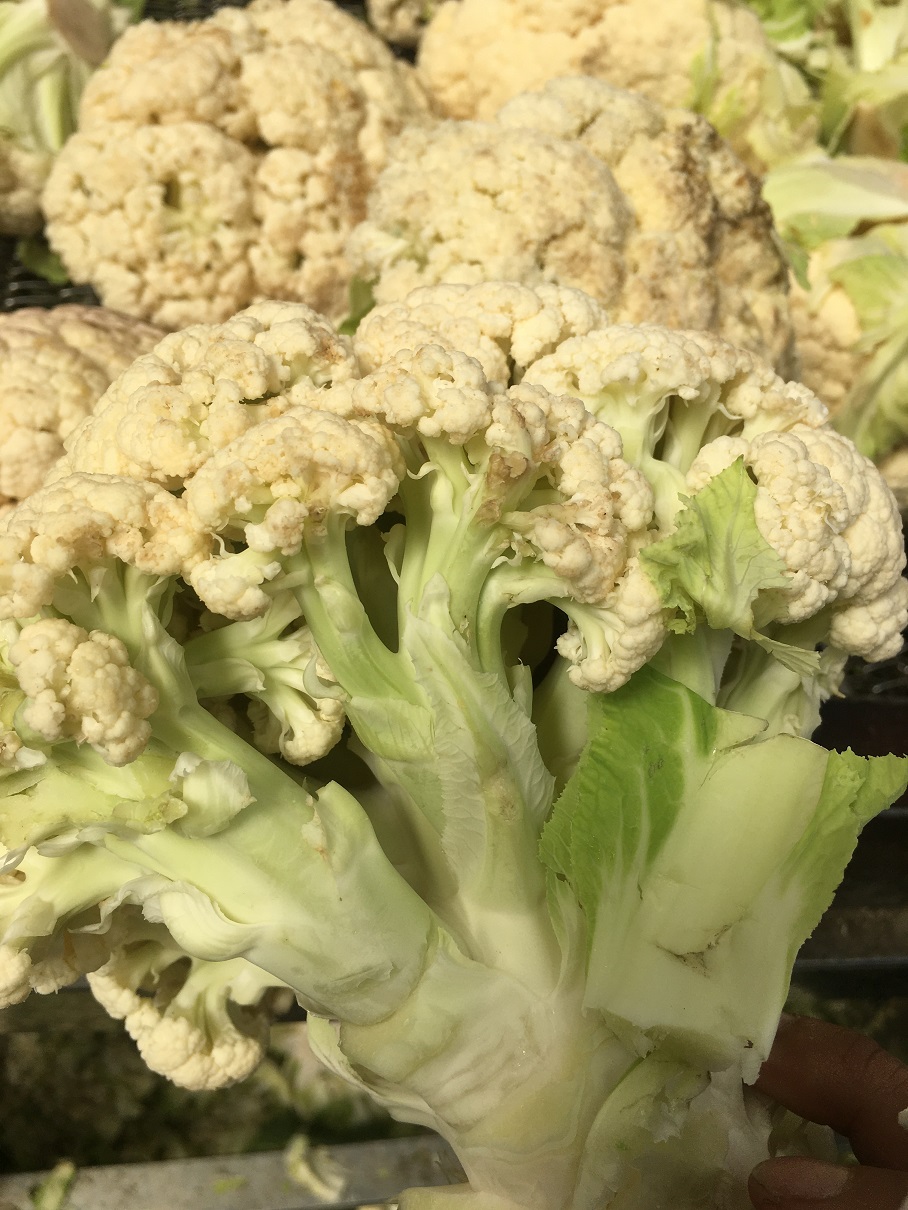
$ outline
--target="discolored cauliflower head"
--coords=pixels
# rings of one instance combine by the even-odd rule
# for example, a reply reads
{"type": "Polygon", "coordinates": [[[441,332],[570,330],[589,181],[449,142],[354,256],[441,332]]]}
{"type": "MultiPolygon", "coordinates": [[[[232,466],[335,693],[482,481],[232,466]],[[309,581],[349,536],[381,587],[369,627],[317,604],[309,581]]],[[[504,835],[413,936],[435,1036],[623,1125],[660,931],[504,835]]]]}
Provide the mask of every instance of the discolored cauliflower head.
{"type": "Polygon", "coordinates": [[[512,99],[492,121],[451,121],[408,130],[399,137],[368,201],[368,218],[353,231],[347,250],[355,275],[370,282],[378,303],[396,301],[416,287],[448,282],[471,285],[493,278],[534,285],[552,282],[585,290],[604,305],[612,322],[655,323],[671,327],[710,330],[770,361],[782,374],[794,371],[786,268],[758,182],[704,119],[587,77],[567,77],[512,99]]]}
{"type": "Polygon", "coordinates": [[[0,375],[4,384],[0,411],[0,508],[5,508],[35,491],[63,452],[63,442],[93,408],[111,382],[139,355],[146,352],[163,336],[162,330],[123,314],[97,307],[63,305],[51,309],[27,308],[0,315],[0,375]]]}
{"type": "Polygon", "coordinates": [[[363,215],[365,194],[385,160],[388,140],[407,123],[427,121],[427,105],[410,66],[399,62],[368,28],[327,0],[255,0],[247,9],[223,8],[207,20],[188,23],[144,22],[127,32],[87,90],[81,104],[79,132],[69,141],[50,178],[43,198],[50,240],[75,281],[92,283],[106,304],[174,329],[198,321],[221,321],[260,297],[302,300],[337,318],[346,313],[349,276],[342,244],[347,233],[363,215]]]}
{"type": "Polygon", "coordinates": [[[728,0],[679,0],[667,5],[655,0],[446,0],[430,23],[420,44],[419,75],[438,108],[452,117],[491,117],[509,98],[559,76],[587,73],[619,87],[634,89],[663,104],[681,106],[704,114],[755,171],[813,147],[819,128],[818,107],[798,71],[782,59],[765,34],[758,17],[744,5],[728,0]]]}

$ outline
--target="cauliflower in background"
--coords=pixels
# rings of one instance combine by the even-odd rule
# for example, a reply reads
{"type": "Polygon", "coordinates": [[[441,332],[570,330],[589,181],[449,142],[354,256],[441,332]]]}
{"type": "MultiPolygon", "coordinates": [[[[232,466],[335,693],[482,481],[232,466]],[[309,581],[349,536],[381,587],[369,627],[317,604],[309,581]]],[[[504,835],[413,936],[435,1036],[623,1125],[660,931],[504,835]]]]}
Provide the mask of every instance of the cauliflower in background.
{"type": "Polygon", "coordinates": [[[64,305],[51,309],[31,308],[0,314],[0,375],[4,385],[0,405],[0,508],[4,509],[35,491],[63,452],[63,442],[92,410],[110,383],[140,355],[150,350],[163,334],[160,329],[116,312],[90,306],[64,305]]]}
{"type": "Polygon", "coordinates": [[[0,234],[27,235],[38,231],[41,225],[40,195],[55,156],[74,129],[79,98],[86,83],[126,25],[137,5],[114,0],[1,0],[0,5],[0,234]]]}
{"type": "Polygon", "coordinates": [[[409,122],[427,121],[427,105],[410,66],[399,61],[367,27],[327,0],[255,0],[247,9],[223,8],[207,20],[189,23],[145,22],[128,31],[82,97],[80,128],[59,158],[43,196],[49,240],[75,281],[92,283],[106,304],[173,328],[201,320],[223,320],[258,297],[302,300],[337,318],[346,312],[349,275],[342,247],[347,233],[364,216],[365,194],[385,160],[388,140],[409,122]]]}
{"type": "Polygon", "coordinates": [[[903,0],[838,0],[836,6],[845,35],[829,48],[822,78],[824,132],[832,146],[840,146],[855,155],[876,155],[903,161],[906,155],[906,125],[908,121],[908,4],[903,0]]]}
{"type": "Polygon", "coordinates": [[[429,25],[421,43],[418,64],[419,76],[441,111],[455,118],[491,117],[508,98],[555,77],[582,73],[597,76],[616,86],[636,90],[663,104],[690,108],[705,115],[748,164],[757,171],[813,147],[819,130],[819,108],[801,74],[775,50],[755,13],[729,0],[678,0],[670,5],[654,0],[447,0],[429,25]]]}
{"type": "Polygon", "coordinates": [[[767,175],[763,190],[801,279],[793,284],[792,311],[804,382],[827,402],[834,415],[834,423],[866,455],[878,462],[908,438],[908,167],[879,157],[843,157],[815,159],[782,167],[767,175]]]}
{"type": "Polygon", "coordinates": [[[354,230],[347,247],[354,275],[371,283],[377,303],[395,302],[417,286],[505,279],[533,285],[548,281],[585,290],[604,304],[612,321],[711,330],[770,361],[782,374],[794,374],[793,337],[788,309],[786,265],[757,181],[702,117],[660,105],[587,76],[550,81],[541,91],[516,97],[491,121],[450,121],[402,133],[368,200],[368,218],[354,230]]]}

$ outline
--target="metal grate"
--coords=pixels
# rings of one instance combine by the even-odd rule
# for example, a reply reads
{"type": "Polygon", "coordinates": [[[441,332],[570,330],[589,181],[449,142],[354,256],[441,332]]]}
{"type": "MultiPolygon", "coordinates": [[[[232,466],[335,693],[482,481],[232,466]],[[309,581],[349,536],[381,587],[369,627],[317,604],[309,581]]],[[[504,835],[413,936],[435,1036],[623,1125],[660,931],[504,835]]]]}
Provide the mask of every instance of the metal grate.
{"type": "MultiPolygon", "coordinates": [[[[406,1186],[447,1186],[457,1171],[456,1159],[439,1139],[429,1137],[312,1148],[306,1155],[306,1171],[311,1174],[304,1183],[290,1178],[282,1153],[116,1165],[78,1170],[65,1202],[65,1210],[347,1210],[396,1198],[406,1186]],[[329,1202],[321,1190],[326,1186],[338,1190],[329,1202]]],[[[46,1172],[0,1177],[0,1206],[5,1210],[35,1210],[30,1192],[50,1174],[46,1172]]]]}

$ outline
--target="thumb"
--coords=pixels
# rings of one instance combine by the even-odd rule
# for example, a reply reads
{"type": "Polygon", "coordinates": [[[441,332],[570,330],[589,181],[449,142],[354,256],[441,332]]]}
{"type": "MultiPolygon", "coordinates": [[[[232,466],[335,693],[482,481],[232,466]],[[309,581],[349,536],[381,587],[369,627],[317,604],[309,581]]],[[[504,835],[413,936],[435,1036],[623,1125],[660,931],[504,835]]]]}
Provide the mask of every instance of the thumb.
{"type": "Polygon", "coordinates": [[[908,1173],[864,1166],[846,1166],[793,1157],[785,1157],[766,1161],[757,1166],[751,1174],[748,1191],[752,1202],[760,1210],[900,1210],[904,1206],[908,1209],[908,1173]]]}

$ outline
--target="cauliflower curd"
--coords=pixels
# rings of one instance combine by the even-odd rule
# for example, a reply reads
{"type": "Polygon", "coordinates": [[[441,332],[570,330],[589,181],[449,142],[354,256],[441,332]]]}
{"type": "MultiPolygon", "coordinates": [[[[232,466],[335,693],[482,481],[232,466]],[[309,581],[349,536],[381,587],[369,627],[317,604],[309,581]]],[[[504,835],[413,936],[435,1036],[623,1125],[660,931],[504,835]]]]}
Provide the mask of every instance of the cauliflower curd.
{"type": "Polygon", "coordinates": [[[300,299],[337,318],[346,312],[349,275],[343,251],[344,237],[363,215],[365,194],[385,159],[388,140],[406,124],[428,120],[426,102],[409,65],[398,62],[374,34],[328,0],[255,0],[246,9],[222,8],[207,20],[189,23],[147,21],[127,31],[83,94],[78,130],[58,157],[43,196],[48,238],[75,281],[90,282],[106,304],[174,329],[199,320],[224,320],[256,298],[300,299]]]}
{"type": "Polygon", "coordinates": [[[448,281],[470,285],[493,278],[531,284],[550,282],[581,288],[604,303],[612,321],[710,330],[770,361],[783,374],[794,377],[796,365],[788,306],[787,268],[757,181],[703,118],[656,103],[587,76],[550,81],[543,89],[513,98],[492,121],[453,121],[406,130],[397,140],[367,202],[367,216],[350,237],[347,253],[355,276],[368,281],[379,304],[402,298],[414,287],[448,281]]]}
{"type": "Polygon", "coordinates": [[[4,385],[0,414],[0,509],[6,509],[38,488],[63,452],[63,443],[89,413],[108,385],[140,354],[149,350],[164,335],[160,329],[116,312],[88,306],[62,305],[51,309],[25,308],[0,315],[0,370],[4,385]]]}

